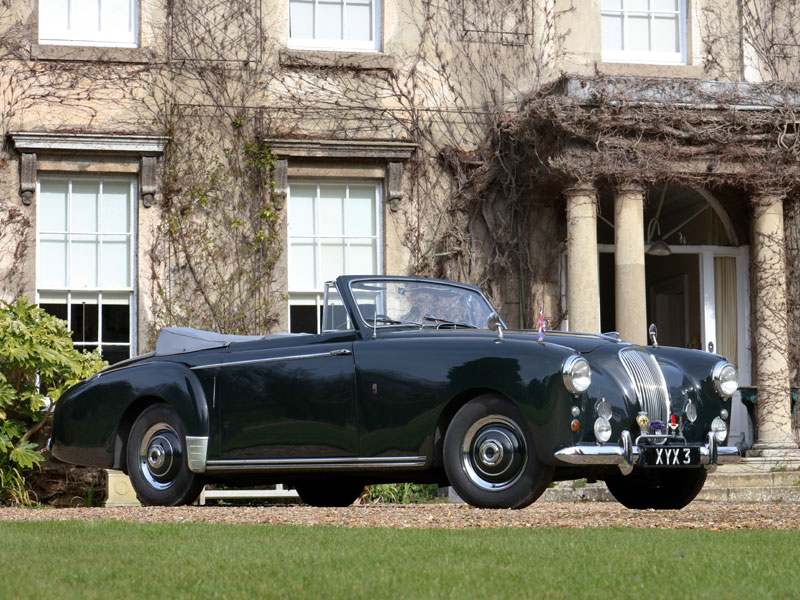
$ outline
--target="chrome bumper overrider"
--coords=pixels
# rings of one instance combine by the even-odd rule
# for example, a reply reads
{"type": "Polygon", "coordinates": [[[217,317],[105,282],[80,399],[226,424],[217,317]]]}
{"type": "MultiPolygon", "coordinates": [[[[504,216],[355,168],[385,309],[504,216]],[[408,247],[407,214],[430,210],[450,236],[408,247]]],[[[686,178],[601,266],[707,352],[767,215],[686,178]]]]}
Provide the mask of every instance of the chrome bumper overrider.
{"type": "MultiPolygon", "coordinates": [[[[640,445],[632,443],[629,431],[623,431],[620,445],[584,445],[568,447],[555,452],[555,458],[561,462],[573,465],[589,466],[618,465],[624,472],[628,472],[638,463],[640,452],[640,445]]],[[[709,433],[706,444],[700,446],[700,463],[710,469],[719,464],[737,463],[742,459],[738,447],[719,446],[714,437],[713,433],[709,433]]]]}

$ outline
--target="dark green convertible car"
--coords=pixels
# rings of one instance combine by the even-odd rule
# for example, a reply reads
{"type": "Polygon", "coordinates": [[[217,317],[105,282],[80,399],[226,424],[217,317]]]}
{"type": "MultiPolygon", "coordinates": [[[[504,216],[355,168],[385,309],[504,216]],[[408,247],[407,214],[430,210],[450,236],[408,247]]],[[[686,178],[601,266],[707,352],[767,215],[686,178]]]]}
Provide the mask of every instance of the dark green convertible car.
{"type": "Polygon", "coordinates": [[[682,508],[698,494],[711,468],[740,458],[736,447],[726,446],[731,397],[737,388],[736,369],[722,357],[700,351],[625,343],[613,335],[508,330],[480,289],[469,285],[414,277],[344,276],[326,285],[322,334],[231,336],[180,328],[162,330],[153,353],[114,365],[71,388],[56,405],[51,443],[53,457],[68,463],[125,470],[143,504],[174,505],[193,502],[206,482],[246,485],[281,483],[293,485],[306,503],[323,507],[352,504],[367,484],[382,482],[427,482],[452,485],[466,502],[482,508],[521,508],[536,500],[552,481],[583,478],[605,481],[612,494],[629,508],[682,508]]]}

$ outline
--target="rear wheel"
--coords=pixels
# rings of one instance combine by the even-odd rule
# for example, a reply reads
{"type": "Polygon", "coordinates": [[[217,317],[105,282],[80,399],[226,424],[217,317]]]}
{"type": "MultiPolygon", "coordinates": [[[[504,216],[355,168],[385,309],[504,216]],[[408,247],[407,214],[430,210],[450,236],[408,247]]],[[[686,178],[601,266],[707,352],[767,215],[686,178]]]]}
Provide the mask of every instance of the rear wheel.
{"type": "Polygon", "coordinates": [[[703,468],[686,469],[635,470],[629,475],[616,474],[606,479],[606,484],[610,492],[621,504],[630,509],[681,509],[690,503],[700,492],[705,482],[707,473],[703,468]]]}
{"type": "Polygon", "coordinates": [[[344,480],[323,480],[307,481],[296,484],[295,488],[302,501],[310,506],[323,507],[342,507],[351,505],[360,496],[364,489],[364,484],[360,481],[344,480]]]}
{"type": "Polygon", "coordinates": [[[456,413],[447,430],[444,442],[444,465],[449,481],[461,498],[473,506],[484,508],[523,508],[531,503],[543,493],[552,478],[553,468],[545,465],[538,459],[532,437],[520,412],[510,403],[494,395],[485,395],[476,398],[465,405],[456,413]]]}
{"type": "Polygon", "coordinates": [[[203,486],[202,477],[189,470],[187,462],[184,425],[178,414],[170,405],[158,404],[149,407],[142,412],[134,423],[129,435],[126,452],[126,459],[129,477],[140,501],[147,505],[175,506],[193,502],[199,495],[203,486]]]}

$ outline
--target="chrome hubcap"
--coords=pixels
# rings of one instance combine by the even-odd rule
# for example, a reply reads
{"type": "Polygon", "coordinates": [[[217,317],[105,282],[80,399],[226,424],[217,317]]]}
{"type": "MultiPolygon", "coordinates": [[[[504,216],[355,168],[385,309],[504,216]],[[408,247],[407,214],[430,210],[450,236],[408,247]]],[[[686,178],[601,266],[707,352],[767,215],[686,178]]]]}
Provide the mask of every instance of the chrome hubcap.
{"type": "Polygon", "coordinates": [[[490,491],[501,491],[513,485],[521,476],[527,464],[527,451],[524,436],[518,426],[513,420],[501,415],[491,415],[479,420],[471,426],[464,437],[461,450],[462,456],[462,465],[465,473],[474,484],[482,489],[490,491]]]}
{"type": "Polygon", "coordinates": [[[151,486],[157,489],[165,489],[171,486],[179,472],[183,453],[181,442],[177,433],[168,423],[158,423],[149,428],[143,437],[139,450],[139,469],[142,475],[151,486]]]}

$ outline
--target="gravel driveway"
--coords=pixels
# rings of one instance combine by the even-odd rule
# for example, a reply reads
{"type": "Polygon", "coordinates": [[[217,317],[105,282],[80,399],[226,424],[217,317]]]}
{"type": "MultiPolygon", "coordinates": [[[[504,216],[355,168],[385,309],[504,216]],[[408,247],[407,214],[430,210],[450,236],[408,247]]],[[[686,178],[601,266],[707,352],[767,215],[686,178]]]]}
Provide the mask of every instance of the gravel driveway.
{"type": "Polygon", "coordinates": [[[800,503],[763,503],[739,504],[694,502],[681,511],[631,511],[615,503],[575,503],[541,502],[522,510],[480,510],[461,504],[391,505],[384,504],[358,505],[342,508],[315,508],[306,506],[284,505],[252,507],[234,506],[211,506],[41,509],[0,508],[0,522],[15,521],[116,519],[134,522],[206,522],[351,527],[427,528],[463,529],[469,528],[518,527],[522,528],[555,527],[581,528],[615,526],[619,527],[720,530],[743,529],[797,529],[800,525],[800,503]]]}

